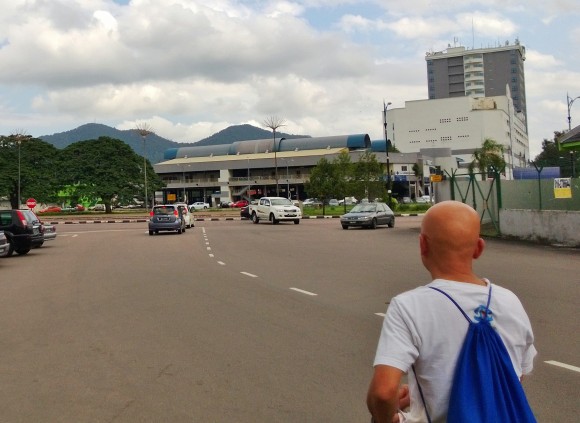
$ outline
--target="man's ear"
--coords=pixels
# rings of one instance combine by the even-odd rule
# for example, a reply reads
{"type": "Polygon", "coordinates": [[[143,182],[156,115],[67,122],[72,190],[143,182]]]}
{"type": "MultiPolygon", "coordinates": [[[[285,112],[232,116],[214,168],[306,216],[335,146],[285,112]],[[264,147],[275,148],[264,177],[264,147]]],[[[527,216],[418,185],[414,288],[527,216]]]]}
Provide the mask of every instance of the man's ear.
{"type": "Polygon", "coordinates": [[[485,241],[481,238],[479,238],[477,242],[477,244],[472,257],[474,258],[472,259],[478,259],[481,255],[483,252],[485,248],[485,241]]]}

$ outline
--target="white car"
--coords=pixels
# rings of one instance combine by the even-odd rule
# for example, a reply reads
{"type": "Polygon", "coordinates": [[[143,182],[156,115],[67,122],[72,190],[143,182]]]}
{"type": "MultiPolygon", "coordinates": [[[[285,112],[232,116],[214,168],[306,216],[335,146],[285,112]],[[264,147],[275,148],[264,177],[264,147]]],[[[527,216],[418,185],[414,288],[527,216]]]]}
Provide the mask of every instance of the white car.
{"type": "Polygon", "coordinates": [[[196,210],[200,210],[209,209],[210,207],[211,206],[207,203],[205,202],[195,202],[189,206],[189,210],[192,212],[196,210]]]}
{"type": "Polygon", "coordinates": [[[348,205],[357,204],[358,200],[354,197],[347,197],[343,199],[341,199],[338,201],[339,205],[343,205],[345,202],[347,206],[348,205]]]}
{"type": "Polygon", "coordinates": [[[424,195],[422,196],[417,198],[416,201],[418,203],[430,203],[432,202],[430,196],[428,195],[424,195]]]}
{"type": "Polygon", "coordinates": [[[182,208],[182,212],[183,218],[185,222],[185,227],[190,228],[194,226],[193,222],[195,220],[194,219],[191,215],[190,211],[186,203],[175,203],[178,207],[182,208]]]}

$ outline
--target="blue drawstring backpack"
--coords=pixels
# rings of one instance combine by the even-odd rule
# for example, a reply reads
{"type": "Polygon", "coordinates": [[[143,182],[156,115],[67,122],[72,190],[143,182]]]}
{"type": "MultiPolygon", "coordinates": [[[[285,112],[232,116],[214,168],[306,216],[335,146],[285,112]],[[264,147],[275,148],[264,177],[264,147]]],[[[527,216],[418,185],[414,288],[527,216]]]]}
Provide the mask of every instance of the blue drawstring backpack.
{"type": "MultiPolygon", "coordinates": [[[[468,322],[469,327],[456,366],[451,389],[447,420],[448,423],[484,423],[497,422],[508,423],[512,422],[517,423],[537,422],[529,405],[520,381],[514,370],[508,351],[499,335],[490,323],[493,319],[489,306],[491,299],[492,287],[490,283],[487,303],[486,307],[480,306],[476,311],[476,322],[473,322],[452,297],[441,289],[430,287],[448,297],[461,312],[468,322]]],[[[420,386],[419,388],[429,422],[431,422],[420,386]]]]}

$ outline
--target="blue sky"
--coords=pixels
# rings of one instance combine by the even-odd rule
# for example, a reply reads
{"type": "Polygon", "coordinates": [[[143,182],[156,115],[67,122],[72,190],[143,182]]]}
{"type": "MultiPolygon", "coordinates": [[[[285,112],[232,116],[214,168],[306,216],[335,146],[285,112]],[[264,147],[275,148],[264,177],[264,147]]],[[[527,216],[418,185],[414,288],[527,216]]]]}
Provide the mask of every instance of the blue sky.
{"type": "MultiPolygon", "coordinates": [[[[294,1],[168,0],[13,0],[3,5],[0,17],[0,134],[23,132],[36,136],[66,131],[92,121],[123,129],[133,128],[136,123],[148,122],[159,135],[177,141],[195,142],[231,125],[249,123],[258,126],[271,114],[286,119],[285,132],[318,136],[367,133],[374,139],[382,138],[381,112],[384,99],[401,108],[405,102],[427,97],[425,52],[445,50],[450,44],[473,48],[488,47],[518,40],[527,48],[526,71],[530,148],[533,157],[540,152],[543,138],[552,139],[554,131],[567,129],[567,91],[572,98],[580,96],[580,55],[576,54],[580,41],[580,3],[576,0],[483,1],[421,0],[298,0],[294,1]]],[[[580,124],[580,98],[571,107],[572,126],[580,124]]]]}

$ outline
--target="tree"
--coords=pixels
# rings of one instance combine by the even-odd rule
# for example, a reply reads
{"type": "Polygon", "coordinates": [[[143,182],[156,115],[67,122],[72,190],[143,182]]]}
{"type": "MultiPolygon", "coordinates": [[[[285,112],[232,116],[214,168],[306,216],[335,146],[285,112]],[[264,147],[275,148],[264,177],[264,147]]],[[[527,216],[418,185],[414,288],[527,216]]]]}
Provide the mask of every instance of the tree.
{"type": "Polygon", "coordinates": [[[271,116],[264,120],[263,125],[268,128],[270,128],[273,132],[273,140],[274,146],[273,144],[275,167],[276,194],[279,197],[279,184],[277,160],[277,151],[279,147],[276,144],[276,139],[275,135],[278,128],[285,125],[285,120],[276,116],[271,116]]]}
{"type": "Polygon", "coordinates": [[[323,201],[323,214],[324,212],[325,200],[331,198],[335,191],[336,178],[334,165],[325,158],[321,158],[315,167],[311,171],[309,180],[305,184],[305,190],[310,196],[318,198],[323,201]]]}
{"type": "Polygon", "coordinates": [[[367,198],[372,201],[375,198],[386,198],[385,175],[383,167],[378,161],[375,154],[367,150],[359,157],[359,161],[354,164],[353,175],[353,185],[356,198],[367,198]]]}
{"type": "MultiPolygon", "coordinates": [[[[77,195],[101,200],[106,208],[106,212],[110,214],[112,200],[117,197],[133,197],[143,191],[144,177],[144,170],[141,156],[137,155],[127,144],[120,140],[107,137],[101,137],[96,140],[81,141],[71,144],[62,151],[62,161],[67,164],[64,175],[68,184],[75,187],[77,195]]],[[[147,183],[153,190],[160,189],[164,183],[154,171],[150,163],[146,160],[147,183]]]]}
{"type": "MultiPolygon", "coordinates": [[[[347,151],[342,151],[333,161],[335,184],[334,195],[335,193],[336,198],[341,198],[343,199],[353,191],[352,185],[353,177],[352,178],[353,170],[353,164],[350,156],[347,151]]],[[[346,200],[344,203],[345,211],[346,213],[346,200]]]]}
{"type": "Polygon", "coordinates": [[[504,172],[506,163],[503,157],[504,147],[492,139],[486,138],[483,143],[481,148],[476,150],[473,154],[474,159],[469,166],[469,171],[472,172],[476,169],[482,174],[482,179],[485,180],[490,169],[492,167],[498,172],[504,172]]]}
{"type": "Polygon", "coordinates": [[[579,162],[580,154],[558,150],[556,139],[563,135],[563,132],[554,131],[554,140],[550,140],[544,139],[542,143],[542,152],[533,160],[543,166],[556,166],[561,168],[561,177],[571,177],[573,173],[573,169],[579,169],[579,162]]]}
{"type": "Polygon", "coordinates": [[[58,172],[58,156],[59,152],[53,145],[27,135],[15,134],[8,136],[0,136],[0,196],[7,196],[13,209],[19,208],[19,189],[21,202],[25,202],[27,198],[34,197],[39,203],[55,201],[60,185],[60,180],[58,172]]]}

